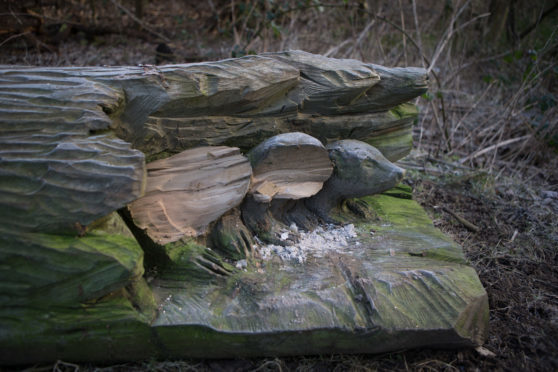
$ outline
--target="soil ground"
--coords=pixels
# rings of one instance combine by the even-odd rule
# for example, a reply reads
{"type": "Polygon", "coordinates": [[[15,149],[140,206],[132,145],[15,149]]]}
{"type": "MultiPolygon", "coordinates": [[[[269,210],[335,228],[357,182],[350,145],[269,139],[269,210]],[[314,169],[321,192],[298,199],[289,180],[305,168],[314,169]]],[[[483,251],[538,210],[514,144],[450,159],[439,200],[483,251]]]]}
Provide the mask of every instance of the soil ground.
{"type": "MultiPolygon", "coordinates": [[[[414,198],[430,213],[435,225],[462,245],[468,260],[475,269],[488,293],[490,308],[490,334],[483,348],[475,350],[411,350],[379,355],[334,355],[244,360],[220,360],[150,361],[111,366],[75,365],[61,361],[49,366],[30,366],[29,370],[73,371],[78,370],[113,371],[146,370],[171,371],[238,371],[253,370],[262,371],[307,370],[358,371],[379,370],[456,371],[496,370],[547,371],[558,369],[558,156],[554,153],[549,160],[530,165],[528,171],[514,174],[507,172],[496,173],[483,167],[469,167],[441,154],[415,153],[401,163],[409,169],[405,181],[414,188],[414,198]]],[[[160,41],[150,31],[134,29],[132,21],[120,23],[117,32],[99,33],[103,28],[98,23],[96,31],[75,24],[71,33],[59,38],[63,26],[56,24],[55,34],[30,32],[4,38],[0,45],[0,64],[63,65],[122,65],[153,64],[158,62],[156,50],[160,41]]],[[[173,41],[176,51],[171,61],[180,63],[229,57],[234,48],[231,35],[220,34],[217,26],[207,25],[212,9],[192,6],[193,17],[171,19],[175,32],[165,34],[173,41]]],[[[156,25],[155,18],[165,12],[158,2],[152,2],[143,19],[146,24],[156,25]]],[[[312,52],[320,51],[319,46],[299,40],[299,45],[312,52]]],[[[167,1],[170,5],[165,14],[168,20],[177,2],[167,1]]],[[[424,146],[426,140],[417,132],[414,140],[424,146]]],[[[87,2],[75,0],[74,4],[85,6],[87,2]]]]}

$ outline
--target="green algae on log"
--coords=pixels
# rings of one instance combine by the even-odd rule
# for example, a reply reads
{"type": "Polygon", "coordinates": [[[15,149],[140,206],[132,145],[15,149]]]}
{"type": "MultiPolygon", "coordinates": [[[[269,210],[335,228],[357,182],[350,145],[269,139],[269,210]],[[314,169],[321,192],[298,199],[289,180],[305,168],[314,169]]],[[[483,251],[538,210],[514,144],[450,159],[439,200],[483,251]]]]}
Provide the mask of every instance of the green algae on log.
{"type": "Polygon", "coordinates": [[[100,227],[82,237],[39,233],[9,231],[2,229],[0,235],[0,299],[3,304],[38,307],[51,306],[71,306],[100,298],[133,282],[141,279],[144,272],[143,263],[143,251],[130,233],[122,234],[107,232],[100,227]]]}
{"type": "MultiPolygon", "coordinates": [[[[318,329],[323,334],[341,332],[353,333],[356,338],[337,346],[335,339],[327,337],[330,342],[330,351],[377,352],[389,350],[387,344],[370,342],[361,345],[358,334],[372,334],[371,341],[401,337],[399,347],[470,345],[482,342],[485,336],[487,318],[487,296],[473,269],[466,265],[460,247],[436,230],[420,206],[412,200],[389,195],[378,195],[361,199],[368,207],[376,206],[388,211],[393,203],[400,206],[391,213],[380,212],[374,222],[361,220],[342,210],[338,211],[338,218],[354,223],[359,238],[346,248],[323,255],[310,255],[304,263],[264,261],[261,271],[255,266],[227,277],[226,284],[202,285],[189,286],[187,293],[166,284],[164,279],[152,286],[157,296],[163,300],[162,310],[154,324],[155,328],[162,327],[179,340],[179,333],[169,329],[201,326],[228,334],[237,334],[239,339],[246,340],[257,333],[261,341],[267,335],[266,347],[271,348],[267,353],[259,347],[259,352],[234,350],[242,355],[304,353],[315,345],[295,351],[296,345],[289,345],[289,335],[318,329]],[[284,335],[281,342],[272,343],[278,332],[284,335]],[[423,253],[419,258],[415,252],[423,253]]],[[[230,356],[235,346],[225,345],[226,350],[220,353],[215,349],[216,357],[230,356]]],[[[319,348],[313,353],[325,351],[319,348]]]]}
{"type": "Polygon", "coordinates": [[[365,221],[342,207],[334,215],[339,221],[355,223],[358,239],[345,249],[314,257],[301,264],[276,261],[253,261],[245,270],[236,270],[218,281],[190,280],[192,273],[170,270],[168,277],[164,273],[150,283],[158,304],[158,315],[153,321],[137,312],[126,297],[117,295],[95,303],[81,305],[76,309],[52,308],[41,311],[10,307],[1,309],[0,358],[6,364],[41,362],[54,360],[103,362],[128,361],[148,358],[241,357],[268,355],[295,355],[329,353],[372,353],[418,347],[461,347],[481,344],[486,336],[488,316],[487,296],[473,269],[465,263],[461,248],[437,230],[421,207],[407,196],[408,190],[400,188],[394,191],[358,199],[375,217],[365,221]]]}

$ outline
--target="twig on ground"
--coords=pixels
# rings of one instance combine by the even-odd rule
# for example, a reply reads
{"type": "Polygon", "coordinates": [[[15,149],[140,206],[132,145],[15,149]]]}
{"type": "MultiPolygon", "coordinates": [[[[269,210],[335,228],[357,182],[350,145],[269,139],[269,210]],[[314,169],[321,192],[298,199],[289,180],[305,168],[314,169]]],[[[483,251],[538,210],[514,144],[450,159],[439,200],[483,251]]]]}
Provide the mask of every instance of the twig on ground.
{"type": "Polygon", "coordinates": [[[457,371],[456,372],[461,370],[452,365],[443,361],[439,360],[431,359],[433,360],[429,360],[419,363],[415,364],[416,367],[419,367],[419,370],[434,370],[432,371],[440,370],[439,366],[443,366],[443,370],[457,371]]]}
{"type": "Polygon", "coordinates": [[[280,360],[277,358],[275,359],[266,361],[263,363],[257,368],[253,370],[254,372],[264,370],[266,370],[271,367],[275,367],[280,372],[282,371],[282,368],[280,360]]]}
{"type": "Polygon", "coordinates": [[[506,140],[487,147],[481,150],[475,152],[466,157],[459,160],[460,163],[462,164],[486,153],[504,146],[509,145],[516,142],[529,139],[531,136],[529,133],[529,135],[525,135],[520,137],[506,140]]]}
{"type": "Polygon", "coordinates": [[[496,356],[497,355],[493,352],[481,346],[479,346],[475,348],[475,351],[480,355],[484,357],[495,358],[496,356]]]}
{"type": "Polygon", "coordinates": [[[25,31],[25,32],[13,35],[7,38],[0,43],[0,47],[11,40],[15,39],[16,38],[30,34],[31,31],[25,31]]]}
{"type": "Polygon", "coordinates": [[[455,168],[471,171],[473,170],[472,168],[459,164],[452,162],[445,161],[441,159],[434,158],[430,156],[427,156],[427,160],[431,162],[441,163],[442,164],[455,168]]]}
{"type": "Polygon", "coordinates": [[[431,167],[427,167],[414,163],[399,161],[395,164],[407,170],[415,170],[439,176],[443,174],[443,172],[437,169],[431,167]]]}
{"type": "Polygon", "coordinates": [[[444,206],[440,207],[436,206],[435,209],[441,208],[442,210],[446,212],[452,216],[459,222],[463,225],[470,230],[474,232],[479,232],[480,230],[481,229],[469,221],[459,215],[448,208],[444,206]]]}

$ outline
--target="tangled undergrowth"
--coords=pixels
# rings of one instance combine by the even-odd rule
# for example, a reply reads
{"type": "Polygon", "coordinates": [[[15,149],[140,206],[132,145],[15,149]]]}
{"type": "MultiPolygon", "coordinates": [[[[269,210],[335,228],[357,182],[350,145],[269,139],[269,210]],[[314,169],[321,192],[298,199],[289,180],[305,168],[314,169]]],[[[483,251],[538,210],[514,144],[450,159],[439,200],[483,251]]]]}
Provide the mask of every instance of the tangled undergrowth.
{"type": "Polygon", "coordinates": [[[423,66],[429,71],[431,90],[417,101],[421,112],[413,134],[416,153],[400,163],[409,170],[406,180],[414,189],[414,196],[429,212],[436,226],[459,242],[488,292],[490,304],[490,335],[480,350],[416,350],[375,356],[349,355],[221,361],[151,361],[114,366],[78,366],[63,362],[48,366],[36,366],[35,370],[213,370],[248,370],[271,371],[294,370],[377,370],[457,371],[472,370],[558,370],[558,141],[558,5],[543,1],[536,4],[527,0],[510,2],[462,0],[332,1],[211,0],[206,2],[109,0],[101,2],[77,0],[67,2],[26,0],[0,2],[0,63],[34,65],[126,65],[194,62],[268,51],[299,49],[338,58],[351,58],[391,66],[423,66]]]}

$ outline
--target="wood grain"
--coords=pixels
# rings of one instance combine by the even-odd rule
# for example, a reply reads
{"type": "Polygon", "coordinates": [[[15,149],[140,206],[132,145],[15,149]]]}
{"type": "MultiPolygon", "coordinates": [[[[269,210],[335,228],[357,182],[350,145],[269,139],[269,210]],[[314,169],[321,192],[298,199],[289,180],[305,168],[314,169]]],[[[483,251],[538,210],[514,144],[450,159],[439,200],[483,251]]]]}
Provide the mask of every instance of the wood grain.
{"type": "Polygon", "coordinates": [[[330,176],[333,169],[326,148],[316,139],[299,131],[275,136],[265,141],[255,148],[248,154],[253,168],[253,178],[250,191],[256,201],[269,203],[272,199],[299,199],[309,197],[320,191],[324,183],[330,176]]]}
{"type": "Polygon", "coordinates": [[[60,69],[20,68],[16,70],[0,68],[0,225],[10,229],[56,233],[74,233],[84,226],[108,214],[140,196],[142,192],[144,173],[144,155],[139,151],[131,149],[129,144],[109,134],[104,134],[112,122],[105,112],[114,109],[122,97],[122,92],[80,76],[80,69],[60,69]]]}
{"type": "Polygon", "coordinates": [[[219,146],[217,147],[204,147],[188,150],[168,158],[148,163],[147,170],[146,192],[144,196],[130,204],[129,209],[135,224],[146,231],[149,237],[158,244],[166,244],[187,237],[195,237],[206,232],[208,225],[229,210],[239,205],[247,192],[250,182],[251,168],[247,158],[241,155],[238,148],[219,146]]]}

